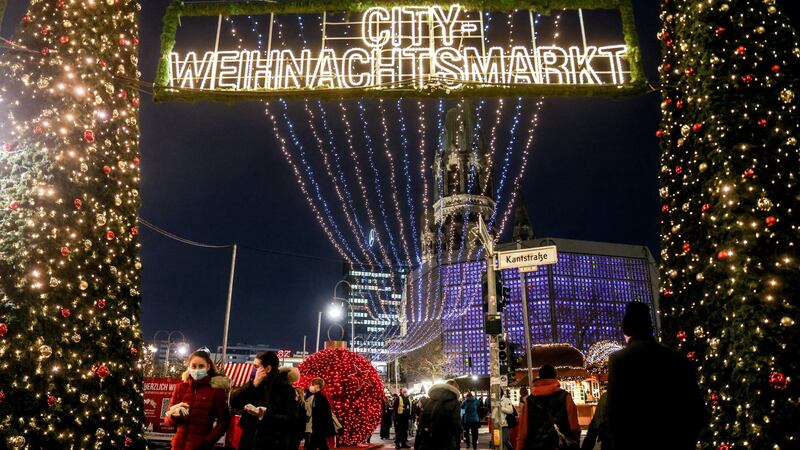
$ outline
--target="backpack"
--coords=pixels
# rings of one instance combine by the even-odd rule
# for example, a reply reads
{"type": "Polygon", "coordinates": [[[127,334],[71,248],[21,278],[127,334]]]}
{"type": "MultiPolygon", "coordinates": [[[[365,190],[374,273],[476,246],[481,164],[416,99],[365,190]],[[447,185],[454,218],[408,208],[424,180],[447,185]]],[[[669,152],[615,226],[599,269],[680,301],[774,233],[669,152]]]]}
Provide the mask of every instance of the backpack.
{"type": "Polygon", "coordinates": [[[537,398],[532,395],[528,397],[528,433],[525,444],[525,449],[577,449],[578,445],[574,440],[565,436],[561,430],[565,424],[568,425],[566,406],[566,391],[562,390],[554,394],[537,398]]]}

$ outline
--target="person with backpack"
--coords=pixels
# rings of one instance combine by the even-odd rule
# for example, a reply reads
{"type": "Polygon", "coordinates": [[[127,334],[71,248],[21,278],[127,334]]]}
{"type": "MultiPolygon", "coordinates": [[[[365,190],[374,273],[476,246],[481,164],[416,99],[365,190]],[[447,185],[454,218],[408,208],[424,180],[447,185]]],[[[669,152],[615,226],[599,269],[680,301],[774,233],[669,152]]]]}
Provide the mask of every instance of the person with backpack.
{"type": "Polygon", "coordinates": [[[649,450],[690,450],[695,448],[701,431],[707,422],[707,409],[695,373],[686,356],[657,342],[653,334],[651,311],[649,305],[639,302],[632,302],[627,305],[622,327],[628,346],[610,356],[609,369],[609,381],[606,411],[606,417],[611,445],[614,450],[638,450],[645,447],[649,450]],[[654,386],[658,386],[660,398],[664,399],[657,408],[650,408],[642,399],[643,394],[654,386]]]}
{"type": "Polygon", "coordinates": [[[480,427],[481,418],[479,414],[479,400],[470,392],[468,392],[460,408],[464,411],[463,419],[464,423],[464,430],[467,448],[471,445],[473,449],[477,449],[478,435],[478,431],[480,427]]]}
{"type": "Polygon", "coordinates": [[[519,419],[519,429],[516,450],[577,450],[580,437],[580,426],[578,422],[577,408],[570,394],[562,389],[557,378],[557,370],[551,365],[543,365],[539,370],[539,378],[533,382],[533,391],[526,401],[519,419]]]}
{"type": "Polygon", "coordinates": [[[429,391],[429,397],[425,402],[420,412],[419,423],[414,450],[459,450],[463,430],[460,411],[460,390],[458,384],[453,380],[449,380],[445,383],[437,384],[431,387],[429,391]]]}

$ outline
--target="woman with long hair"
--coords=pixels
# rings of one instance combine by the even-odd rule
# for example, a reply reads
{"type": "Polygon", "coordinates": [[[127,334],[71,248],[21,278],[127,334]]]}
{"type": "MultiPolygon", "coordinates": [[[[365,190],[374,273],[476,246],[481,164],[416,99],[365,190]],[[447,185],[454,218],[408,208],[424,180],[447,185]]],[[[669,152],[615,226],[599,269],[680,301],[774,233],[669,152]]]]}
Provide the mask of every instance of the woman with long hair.
{"type": "Polygon", "coordinates": [[[187,369],[182,376],[182,382],[177,384],[171,398],[165,421],[167,425],[175,426],[176,431],[172,441],[171,450],[210,450],[229,428],[230,416],[227,400],[227,394],[230,384],[226,377],[218,373],[208,353],[204,351],[196,351],[190,355],[187,364],[187,369]]]}

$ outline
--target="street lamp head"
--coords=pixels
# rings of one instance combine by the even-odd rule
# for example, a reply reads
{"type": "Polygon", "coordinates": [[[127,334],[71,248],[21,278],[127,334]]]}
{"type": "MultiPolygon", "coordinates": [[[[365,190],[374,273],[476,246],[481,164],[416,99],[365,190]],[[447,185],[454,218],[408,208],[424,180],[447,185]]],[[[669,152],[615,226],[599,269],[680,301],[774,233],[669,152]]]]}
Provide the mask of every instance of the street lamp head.
{"type": "Polygon", "coordinates": [[[337,320],[341,318],[343,314],[343,309],[341,305],[333,304],[331,304],[328,310],[328,316],[333,319],[337,320]]]}
{"type": "Polygon", "coordinates": [[[148,350],[152,353],[156,353],[158,349],[156,346],[151,344],[151,345],[148,346],[148,350]]]}
{"type": "Polygon", "coordinates": [[[179,356],[184,357],[188,354],[188,345],[186,344],[182,344],[177,347],[177,351],[179,356]]]}

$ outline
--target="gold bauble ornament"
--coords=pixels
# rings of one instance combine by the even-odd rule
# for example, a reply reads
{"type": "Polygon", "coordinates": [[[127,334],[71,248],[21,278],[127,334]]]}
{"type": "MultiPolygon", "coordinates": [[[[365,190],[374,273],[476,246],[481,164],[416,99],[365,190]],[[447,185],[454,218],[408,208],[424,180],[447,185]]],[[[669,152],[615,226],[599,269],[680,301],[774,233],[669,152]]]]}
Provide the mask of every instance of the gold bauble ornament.
{"type": "Polygon", "coordinates": [[[773,205],[772,201],[768,198],[766,197],[762,197],[758,199],[757,204],[758,209],[762,211],[768,211],[772,209],[773,205]]]}
{"type": "Polygon", "coordinates": [[[709,342],[709,346],[715,351],[718,349],[720,342],[721,341],[717,338],[712,338],[707,342],[709,342]]]}
{"type": "Polygon", "coordinates": [[[106,432],[103,428],[98,428],[95,433],[95,436],[99,439],[101,439],[105,437],[107,433],[106,432]]]}
{"type": "Polygon", "coordinates": [[[696,276],[696,280],[698,281],[702,281],[704,280],[704,276],[703,273],[698,273],[696,276]]]}
{"type": "Polygon", "coordinates": [[[761,26],[760,26],[756,28],[756,32],[759,34],[764,34],[766,30],[765,27],[761,26]]]}
{"type": "Polygon", "coordinates": [[[81,403],[87,403],[89,399],[89,396],[86,394],[81,394],[79,398],[81,403]]]}
{"type": "Polygon", "coordinates": [[[702,326],[698,326],[694,328],[694,333],[695,337],[700,338],[702,338],[704,335],[704,330],[702,326]]]}
{"type": "Polygon", "coordinates": [[[780,99],[785,103],[790,103],[793,101],[794,95],[793,91],[789,89],[783,89],[780,94],[780,99]]]}
{"type": "Polygon", "coordinates": [[[794,146],[797,144],[797,140],[795,137],[791,137],[787,139],[786,143],[790,146],[794,146]]]}
{"type": "Polygon", "coordinates": [[[129,318],[126,317],[119,320],[119,327],[124,329],[130,326],[131,322],[129,318]]]}
{"type": "Polygon", "coordinates": [[[45,359],[49,358],[52,354],[52,348],[49,346],[44,344],[39,347],[38,351],[39,353],[40,359],[45,359]]]}
{"type": "Polygon", "coordinates": [[[769,6],[767,10],[768,13],[771,14],[775,14],[777,12],[777,8],[774,6],[769,6]]]}
{"type": "Polygon", "coordinates": [[[794,325],[795,322],[791,317],[785,316],[781,319],[781,325],[786,327],[794,325]]]}
{"type": "Polygon", "coordinates": [[[106,224],[107,220],[106,215],[101,213],[97,215],[97,223],[99,226],[103,226],[106,224]]]}
{"type": "Polygon", "coordinates": [[[16,435],[18,436],[12,436],[7,439],[7,442],[10,448],[15,449],[19,449],[25,446],[26,442],[25,438],[22,436],[16,435]]]}
{"type": "Polygon", "coordinates": [[[725,3],[720,6],[720,11],[725,12],[729,11],[730,7],[727,3],[725,3]]]}
{"type": "Polygon", "coordinates": [[[681,128],[681,135],[684,137],[688,137],[691,132],[691,127],[688,125],[683,125],[681,128]]]}
{"type": "Polygon", "coordinates": [[[681,228],[680,224],[676,224],[671,228],[671,232],[674,234],[678,233],[679,232],[681,228]]]}
{"type": "Polygon", "coordinates": [[[661,197],[661,198],[665,198],[669,196],[669,188],[667,187],[662,187],[661,189],[660,187],[659,193],[661,197]]]}
{"type": "Polygon", "coordinates": [[[81,335],[77,333],[76,333],[72,335],[71,338],[74,343],[79,343],[81,340],[81,335]]]}
{"type": "Polygon", "coordinates": [[[704,162],[699,164],[698,168],[701,173],[706,171],[708,168],[708,164],[704,162]]]}
{"type": "Polygon", "coordinates": [[[88,289],[89,285],[89,283],[85,280],[81,280],[79,284],[79,288],[80,290],[84,290],[88,289]]]}

